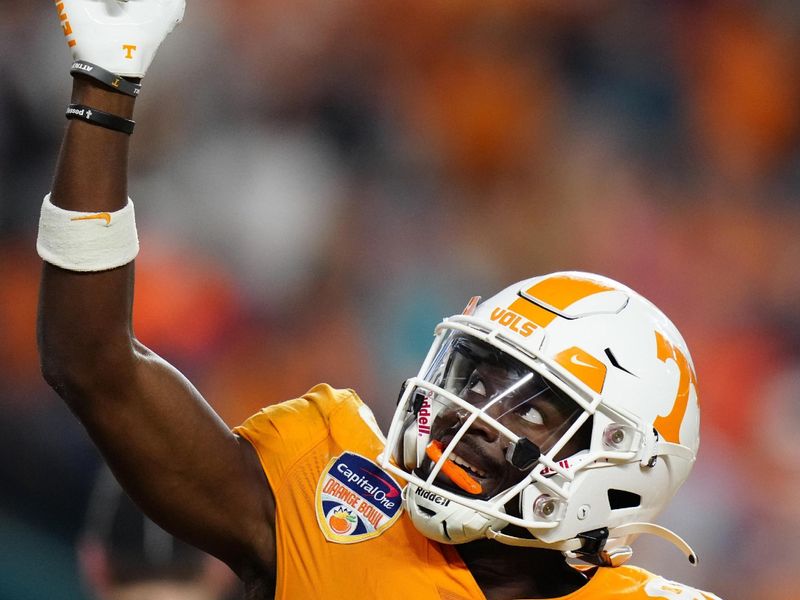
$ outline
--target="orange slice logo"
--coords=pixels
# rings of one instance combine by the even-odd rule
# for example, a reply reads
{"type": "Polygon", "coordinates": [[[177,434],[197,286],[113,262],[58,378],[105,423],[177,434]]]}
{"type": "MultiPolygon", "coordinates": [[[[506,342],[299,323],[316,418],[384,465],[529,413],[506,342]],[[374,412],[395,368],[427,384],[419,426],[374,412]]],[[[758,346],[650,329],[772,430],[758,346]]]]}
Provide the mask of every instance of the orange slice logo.
{"type": "Polygon", "coordinates": [[[342,508],[336,508],[329,516],[328,523],[333,531],[338,534],[348,534],[357,524],[357,519],[349,510],[342,508]]]}

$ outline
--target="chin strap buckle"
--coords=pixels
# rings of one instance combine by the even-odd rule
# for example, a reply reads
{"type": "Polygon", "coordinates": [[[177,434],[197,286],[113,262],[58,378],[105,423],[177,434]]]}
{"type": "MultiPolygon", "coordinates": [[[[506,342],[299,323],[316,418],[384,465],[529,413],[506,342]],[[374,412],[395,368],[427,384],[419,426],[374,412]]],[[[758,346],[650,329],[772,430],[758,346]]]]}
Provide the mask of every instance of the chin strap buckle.
{"type": "Polygon", "coordinates": [[[609,528],[602,528],[581,533],[577,537],[582,543],[581,548],[575,552],[580,559],[599,566],[614,567],[620,566],[629,560],[632,556],[633,552],[630,546],[623,545],[607,549],[605,548],[609,535],[609,528]]]}
{"type": "Polygon", "coordinates": [[[582,543],[581,547],[575,552],[583,559],[595,563],[590,558],[598,555],[602,552],[609,536],[609,531],[607,527],[579,533],[577,537],[582,543]]]}

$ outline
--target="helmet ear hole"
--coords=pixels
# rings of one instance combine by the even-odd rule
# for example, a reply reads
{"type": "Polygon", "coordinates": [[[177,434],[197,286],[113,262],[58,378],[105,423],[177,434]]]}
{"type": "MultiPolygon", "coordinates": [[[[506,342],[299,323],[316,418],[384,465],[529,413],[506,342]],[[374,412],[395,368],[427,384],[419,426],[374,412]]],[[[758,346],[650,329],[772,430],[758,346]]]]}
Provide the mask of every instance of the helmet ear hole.
{"type": "Polygon", "coordinates": [[[628,491],[616,489],[608,489],[608,499],[611,510],[615,510],[627,508],[632,508],[640,506],[641,502],[641,495],[628,491]]]}

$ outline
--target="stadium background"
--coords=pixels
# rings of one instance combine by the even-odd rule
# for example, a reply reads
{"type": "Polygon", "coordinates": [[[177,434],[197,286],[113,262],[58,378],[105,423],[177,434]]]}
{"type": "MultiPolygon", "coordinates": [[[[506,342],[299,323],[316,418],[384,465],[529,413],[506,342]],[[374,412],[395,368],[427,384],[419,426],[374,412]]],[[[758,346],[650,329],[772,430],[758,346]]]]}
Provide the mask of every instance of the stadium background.
{"type": "MultiPolygon", "coordinates": [[[[729,599],[794,599],[800,488],[800,271],[800,4],[789,1],[614,2],[605,0],[380,0],[210,0],[190,4],[185,22],[168,40],[147,76],[136,116],[131,182],[143,247],[137,263],[136,330],[140,338],[184,370],[231,426],[266,404],[299,395],[319,380],[357,389],[385,425],[402,380],[416,371],[440,317],[459,311],[471,294],[487,296],[510,281],[560,268],[599,271],[631,285],[663,307],[687,337],[698,370],[703,423],[701,454],[692,477],[661,521],[689,539],[701,556],[701,568],[691,569],[677,552],[659,540],[640,540],[634,562],[729,599]]],[[[70,87],[68,55],[50,2],[3,2],[0,35],[0,599],[81,599],[72,550],[98,460],[83,431],[38,373],[34,332],[39,263],[33,247],[38,208],[52,175],[70,87]]]]}

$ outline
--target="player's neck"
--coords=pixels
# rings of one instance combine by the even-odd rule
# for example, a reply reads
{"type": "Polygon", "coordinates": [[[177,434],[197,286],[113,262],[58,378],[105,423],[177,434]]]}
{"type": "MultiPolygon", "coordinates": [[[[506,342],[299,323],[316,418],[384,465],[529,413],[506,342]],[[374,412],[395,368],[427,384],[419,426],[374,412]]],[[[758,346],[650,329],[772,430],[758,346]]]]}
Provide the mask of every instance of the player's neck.
{"type": "Polygon", "coordinates": [[[569,566],[561,554],[555,551],[507,546],[490,540],[480,540],[455,547],[488,600],[507,600],[525,598],[557,598],[573,592],[583,586],[587,581],[586,576],[569,566]]]}

